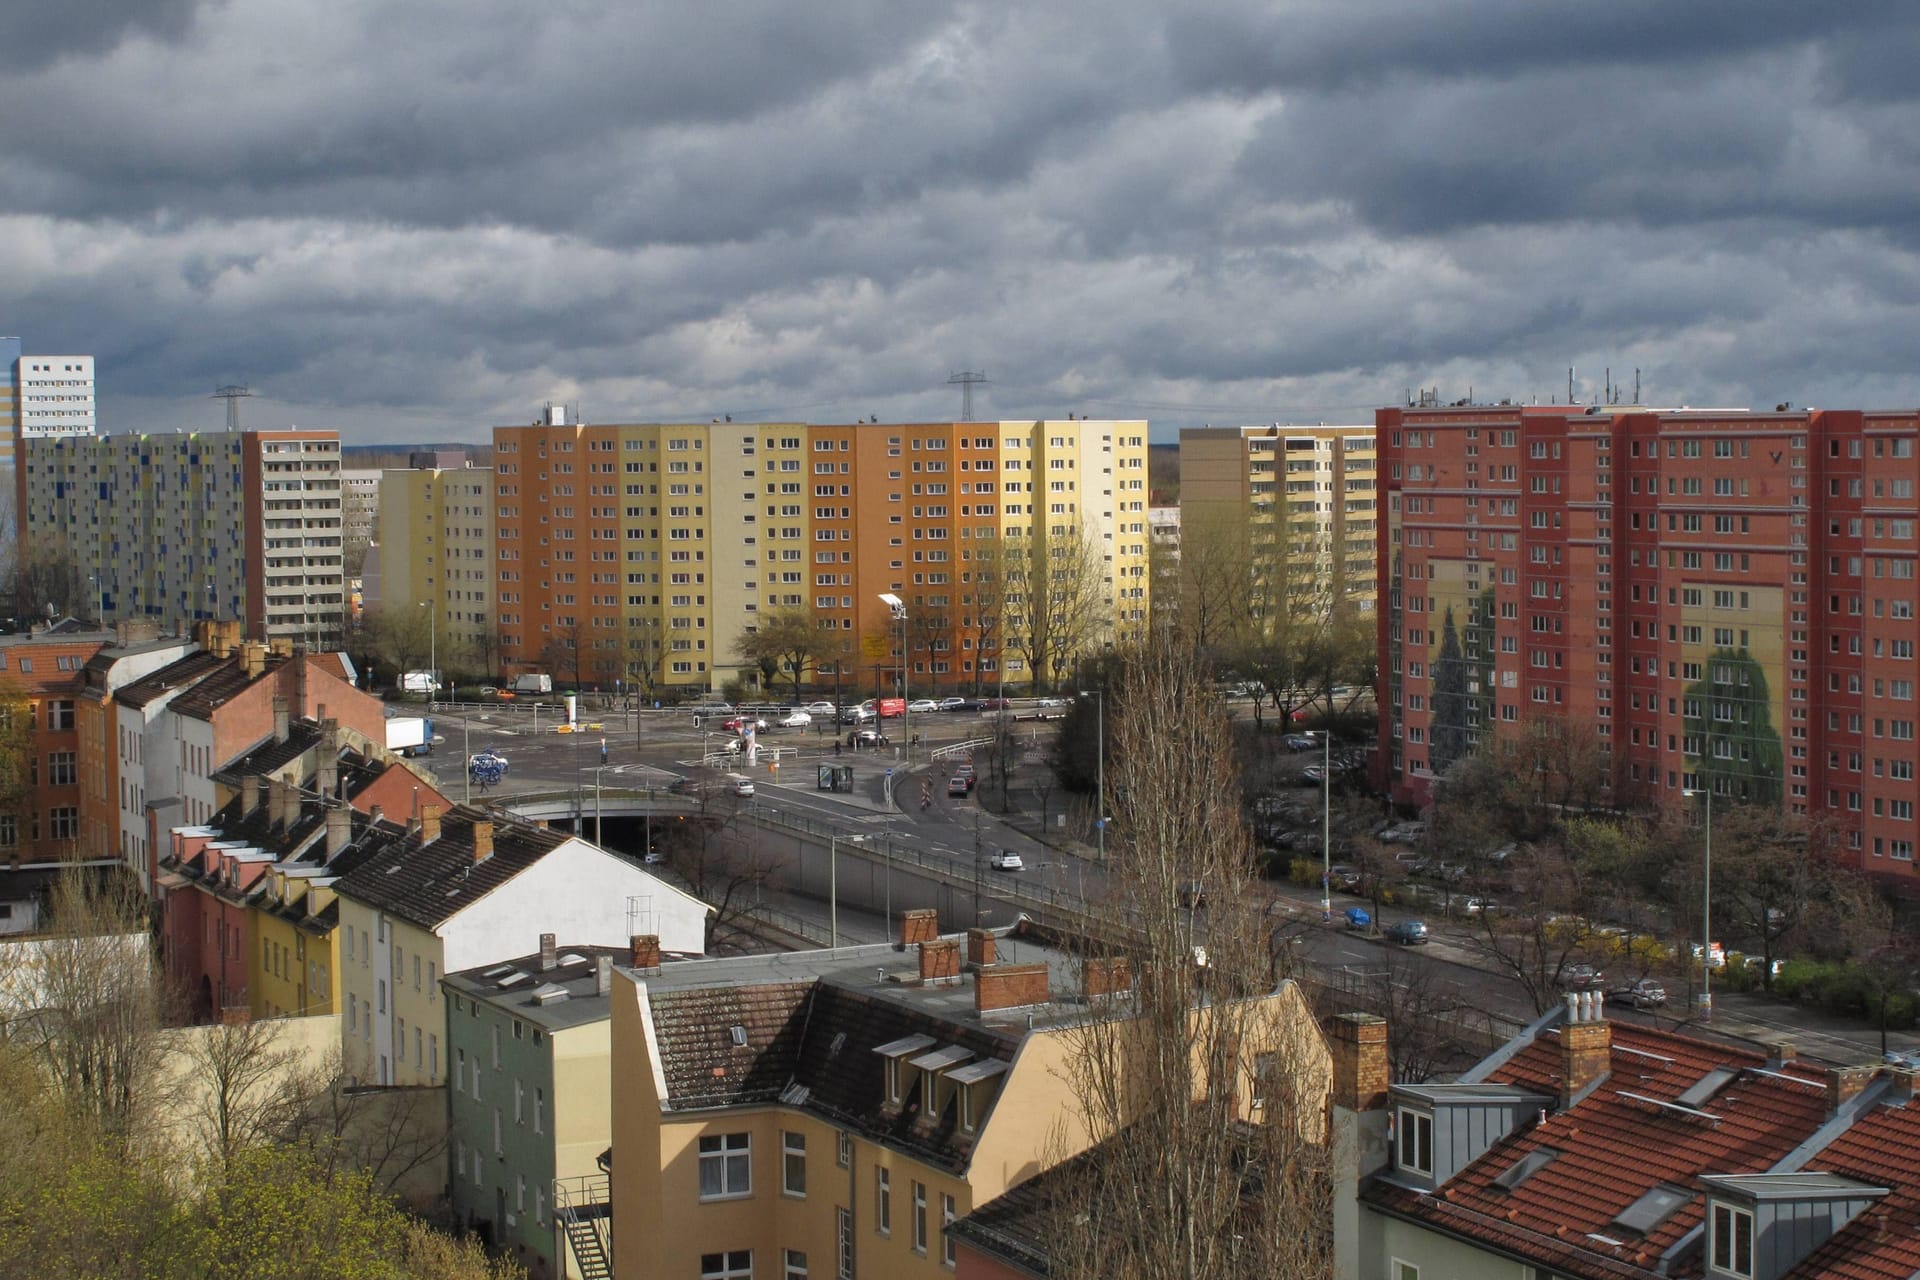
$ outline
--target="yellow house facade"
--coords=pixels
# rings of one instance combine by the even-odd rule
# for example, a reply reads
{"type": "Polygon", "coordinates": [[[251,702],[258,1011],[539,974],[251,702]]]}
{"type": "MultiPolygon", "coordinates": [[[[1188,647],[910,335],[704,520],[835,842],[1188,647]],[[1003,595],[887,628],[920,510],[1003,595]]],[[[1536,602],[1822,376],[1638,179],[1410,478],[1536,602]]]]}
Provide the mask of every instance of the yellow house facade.
{"type": "Polygon", "coordinates": [[[267,873],[265,888],[252,904],[255,917],[252,934],[258,941],[249,978],[249,1002],[254,1018],[331,1015],[336,1012],[334,995],[339,983],[338,961],[332,941],[338,924],[338,909],[332,878],[322,869],[276,866],[267,873]]]}
{"type": "MultiPolygon", "coordinates": [[[[970,931],[966,937],[933,938],[930,919],[918,943],[703,961],[615,973],[612,995],[613,1137],[612,1249],[615,1276],[935,1276],[952,1274],[955,1256],[947,1225],[1096,1141],[1073,1082],[1087,1022],[1124,1008],[1124,983],[1096,985],[1093,971],[1031,931],[970,931]]],[[[1298,991],[1287,985],[1260,1000],[1249,1037],[1282,1041],[1307,1055],[1309,1077],[1323,1095],[1329,1069],[1326,1048],[1298,991]]],[[[1325,1116],[1309,1088],[1300,1121],[1319,1127],[1325,1116]]],[[[1243,1082],[1240,1114],[1259,1117],[1251,1078],[1243,1082]]],[[[1261,1053],[1249,1044],[1248,1070],[1261,1053]]]]}

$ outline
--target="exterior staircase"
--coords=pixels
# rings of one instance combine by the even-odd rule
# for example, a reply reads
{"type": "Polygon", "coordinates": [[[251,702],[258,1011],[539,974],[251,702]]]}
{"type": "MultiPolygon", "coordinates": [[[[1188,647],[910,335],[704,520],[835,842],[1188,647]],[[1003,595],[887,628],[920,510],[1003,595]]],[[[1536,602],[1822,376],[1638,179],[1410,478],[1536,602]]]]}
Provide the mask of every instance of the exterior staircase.
{"type": "Polygon", "coordinates": [[[566,1273],[580,1280],[611,1280],[610,1199],[610,1180],[604,1176],[556,1180],[554,1187],[555,1214],[565,1234],[572,1257],[566,1273]]]}

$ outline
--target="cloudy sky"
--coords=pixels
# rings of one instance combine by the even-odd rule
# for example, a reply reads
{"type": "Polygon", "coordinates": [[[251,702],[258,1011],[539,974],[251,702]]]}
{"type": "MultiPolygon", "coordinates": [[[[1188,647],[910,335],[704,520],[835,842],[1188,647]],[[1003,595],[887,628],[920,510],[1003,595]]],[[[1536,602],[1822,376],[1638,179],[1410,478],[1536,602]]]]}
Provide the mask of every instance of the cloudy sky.
{"type": "Polygon", "coordinates": [[[251,382],[248,425],[338,426],[351,442],[482,438],[488,424],[528,420],[544,400],[579,402],[591,420],[953,418],[953,370],[985,370],[975,416],[1146,416],[1159,439],[1197,423],[1360,420],[1423,384],[1449,398],[1564,397],[1569,364],[1586,399],[1612,376],[1654,404],[1920,404],[1920,5],[1905,2],[1421,0],[972,3],[890,0],[513,0],[69,0],[0,6],[0,332],[21,334],[30,352],[97,354],[105,428],[216,425],[215,384],[251,382]]]}

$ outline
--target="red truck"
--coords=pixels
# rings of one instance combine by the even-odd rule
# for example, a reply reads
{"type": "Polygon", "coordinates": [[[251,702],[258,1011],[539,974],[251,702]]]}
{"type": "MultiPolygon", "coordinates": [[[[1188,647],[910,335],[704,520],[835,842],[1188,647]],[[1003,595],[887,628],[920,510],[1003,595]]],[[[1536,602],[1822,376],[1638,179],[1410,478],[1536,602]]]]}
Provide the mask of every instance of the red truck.
{"type": "Polygon", "coordinates": [[[902,717],[905,713],[907,704],[905,698],[882,698],[875,701],[875,706],[878,717],[882,719],[902,717]]]}

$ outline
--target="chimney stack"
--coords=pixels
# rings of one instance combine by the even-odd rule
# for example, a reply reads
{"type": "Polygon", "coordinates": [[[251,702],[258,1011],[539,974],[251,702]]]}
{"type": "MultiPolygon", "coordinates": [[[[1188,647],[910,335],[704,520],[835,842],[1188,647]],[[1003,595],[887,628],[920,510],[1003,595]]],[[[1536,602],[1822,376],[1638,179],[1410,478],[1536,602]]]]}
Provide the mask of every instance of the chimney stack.
{"type": "Polygon", "coordinates": [[[967,934],[967,963],[977,967],[995,964],[997,943],[996,936],[989,928],[970,928],[967,934]]]}
{"type": "Polygon", "coordinates": [[[1827,1108],[1829,1117],[1838,1112],[1840,1108],[1860,1094],[1873,1080],[1878,1072],[1874,1066],[1832,1067],[1828,1072],[1826,1088],[1827,1108]]]}
{"type": "Polygon", "coordinates": [[[631,936],[631,966],[635,969],[644,972],[658,972],[661,965],[661,945],[658,935],[645,935],[637,934],[631,936]]]}
{"type": "MultiPolygon", "coordinates": [[[[420,822],[419,845],[423,847],[433,844],[441,837],[441,808],[435,805],[427,805],[422,808],[420,822]]],[[[478,861],[478,842],[476,841],[476,861],[478,861]]]]}
{"type": "Polygon", "coordinates": [[[975,976],[976,1014],[983,1014],[998,1010],[1046,1004],[1050,997],[1048,967],[1044,962],[1018,965],[999,965],[979,970],[975,976]]]}
{"type": "Polygon", "coordinates": [[[289,705],[286,696],[276,693],[272,699],[273,734],[275,743],[285,743],[288,739],[290,731],[289,705]]]}
{"type": "Polygon", "coordinates": [[[370,807],[369,816],[369,820],[371,824],[379,824],[383,818],[383,806],[376,804],[370,807]]]}
{"type": "Polygon", "coordinates": [[[339,779],[339,753],[338,726],[336,721],[323,719],[321,723],[321,737],[317,770],[317,787],[324,797],[337,798],[340,790],[339,779]]]}
{"type": "Polygon", "coordinates": [[[595,973],[596,983],[595,992],[597,996],[605,997],[611,994],[613,962],[611,955],[601,954],[596,957],[596,969],[595,973]]]}
{"type": "Polygon", "coordinates": [[[1334,1016],[1328,1025],[1332,1064],[1332,1101],[1335,1106],[1357,1112],[1374,1110],[1386,1106],[1390,1081],[1386,1020],[1372,1014],[1351,1012],[1334,1016]]]}
{"type": "Polygon", "coordinates": [[[344,805],[328,807],[326,814],[326,852],[329,860],[338,855],[351,841],[351,810],[344,805]]]}
{"type": "Polygon", "coordinates": [[[1130,959],[1124,956],[1087,957],[1083,964],[1083,979],[1084,995],[1090,1000],[1132,990],[1132,981],[1130,959]]]}
{"type": "Polygon", "coordinates": [[[919,943],[919,975],[922,983],[950,983],[958,980],[960,969],[960,942],[958,938],[936,939],[919,943]]]}
{"type": "Polygon", "coordinates": [[[1782,1039],[1772,1042],[1768,1045],[1767,1068],[1776,1070],[1792,1062],[1796,1054],[1796,1046],[1790,1041],[1782,1039]]]}
{"type": "Polygon", "coordinates": [[[490,821],[475,821],[472,826],[473,864],[478,865],[492,858],[494,851],[494,824],[490,821]]]}
{"type": "Polygon", "coordinates": [[[938,936],[938,915],[935,909],[915,909],[902,912],[900,942],[901,948],[932,940],[938,936]]]}
{"type": "Polygon", "coordinates": [[[264,671],[266,654],[267,650],[265,645],[255,641],[246,641],[241,647],[242,660],[246,677],[250,680],[258,678],[264,671]]]}
{"type": "Polygon", "coordinates": [[[1567,1016],[1562,1029],[1562,1079],[1560,1102],[1564,1109],[1611,1073],[1611,1026],[1604,1018],[1604,997],[1602,993],[1590,991],[1566,994],[1567,1016]]]}
{"type": "Polygon", "coordinates": [[[547,972],[557,968],[557,935],[553,933],[541,933],[539,937],[539,963],[541,972],[547,972]]]}
{"type": "Polygon", "coordinates": [[[265,780],[269,824],[276,826],[283,824],[285,816],[284,782],[276,777],[265,780]]]}
{"type": "Polygon", "coordinates": [[[243,777],[241,789],[241,813],[243,817],[252,814],[260,807],[264,782],[260,776],[251,774],[243,777]]]}
{"type": "Polygon", "coordinates": [[[1916,1074],[1920,1074],[1920,1070],[1912,1067],[1893,1067],[1886,1072],[1892,1089],[1885,1099],[1889,1105],[1904,1106],[1912,1103],[1914,1094],[1914,1086],[1916,1074]]]}

